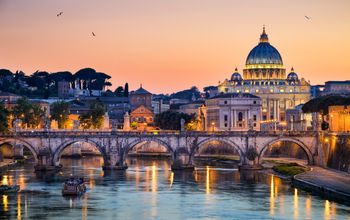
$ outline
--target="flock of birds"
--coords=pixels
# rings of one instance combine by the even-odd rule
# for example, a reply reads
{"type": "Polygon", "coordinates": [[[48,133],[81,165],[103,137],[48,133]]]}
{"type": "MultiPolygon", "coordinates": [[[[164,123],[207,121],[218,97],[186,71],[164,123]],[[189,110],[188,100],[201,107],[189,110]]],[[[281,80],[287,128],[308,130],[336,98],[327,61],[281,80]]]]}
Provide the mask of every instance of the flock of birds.
{"type": "MultiPolygon", "coordinates": [[[[62,11],[58,13],[57,16],[58,17],[62,16],[63,15],[63,11],[62,11]]],[[[93,32],[92,31],[92,36],[95,37],[96,37],[95,33],[93,32]]]]}
{"type": "MultiPolygon", "coordinates": [[[[63,11],[62,11],[58,13],[57,16],[58,17],[62,16],[63,15],[63,11]]],[[[307,20],[311,20],[311,17],[310,17],[306,15],[304,16],[307,20]]],[[[93,32],[91,32],[93,37],[96,37],[95,33],[93,32]]]]}

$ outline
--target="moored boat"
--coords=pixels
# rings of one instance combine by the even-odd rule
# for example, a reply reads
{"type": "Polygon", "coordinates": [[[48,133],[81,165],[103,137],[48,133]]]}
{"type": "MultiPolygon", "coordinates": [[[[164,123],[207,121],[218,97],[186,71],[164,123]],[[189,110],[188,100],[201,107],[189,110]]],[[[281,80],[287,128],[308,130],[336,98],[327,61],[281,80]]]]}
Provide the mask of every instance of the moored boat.
{"type": "Polygon", "coordinates": [[[19,191],[20,189],[19,185],[0,185],[0,194],[7,193],[14,193],[19,191]]]}

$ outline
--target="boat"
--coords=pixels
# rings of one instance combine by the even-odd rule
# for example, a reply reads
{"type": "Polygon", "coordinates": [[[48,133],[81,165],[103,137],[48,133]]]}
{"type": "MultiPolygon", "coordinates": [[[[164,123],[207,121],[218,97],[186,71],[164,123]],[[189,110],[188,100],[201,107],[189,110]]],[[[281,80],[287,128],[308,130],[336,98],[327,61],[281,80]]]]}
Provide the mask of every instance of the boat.
{"type": "Polygon", "coordinates": [[[86,192],[86,187],[84,183],[81,184],[67,183],[63,186],[62,191],[62,195],[67,196],[75,196],[80,195],[86,192]]]}
{"type": "Polygon", "coordinates": [[[0,185],[0,194],[7,193],[15,193],[19,191],[20,190],[20,186],[18,185],[0,185]]]}

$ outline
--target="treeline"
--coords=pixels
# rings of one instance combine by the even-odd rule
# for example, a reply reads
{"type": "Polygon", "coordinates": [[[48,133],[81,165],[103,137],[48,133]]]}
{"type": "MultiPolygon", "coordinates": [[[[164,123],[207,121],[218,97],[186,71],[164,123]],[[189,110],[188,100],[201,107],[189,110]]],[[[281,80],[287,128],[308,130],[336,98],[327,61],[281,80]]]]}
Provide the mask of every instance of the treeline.
{"type": "MultiPolygon", "coordinates": [[[[16,94],[23,96],[41,98],[47,99],[49,97],[57,97],[58,89],[58,82],[63,81],[70,83],[70,87],[73,89],[77,88],[90,90],[103,90],[107,87],[113,85],[108,80],[112,77],[104,73],[98,72],[91,68],[85,68],[78,71],[74,74],[68,71],[49,73],[45,71],[37,71],[32,74],[27,76],[21,71],[17,71],[13,74],[10,70],[4,69],[0,69],[0,90],[16,94]]],[[[125,87],[118,87],[114,94],[110,89],[107,93],[107,95],[127,96],[129,92],[128,87],[126,83],[125,87]]]]}
{"type": "MultiPolygon", "coordinates": [[[[5,132],[9,130],[9,123],[12,123],[18,119],[20,119],[21,123],[17,125],[23,128],[33,128],[31,129],[41,128],[45,126],[45,120],[49,121],[53,120],[57,121],[59,129],[66,128],[70,120],[69,119],[70,109],[71,103],[60,100],[52,104],[51,113],[48,117],[46,113],[48,109],[42,107],[39,103],[33,103],[25,96],[19,99],[18,98],[16,105],[9,111],[1,101],[0,104],[0,132],[5,132]]],[[[88,129],[92,128],[97,129],[101,128],[103,124],[104,115],[106,111],[103,103],[95,100],[89,102],[89,110],[79,116],[80,126],[84,129],[88,129]]]]}

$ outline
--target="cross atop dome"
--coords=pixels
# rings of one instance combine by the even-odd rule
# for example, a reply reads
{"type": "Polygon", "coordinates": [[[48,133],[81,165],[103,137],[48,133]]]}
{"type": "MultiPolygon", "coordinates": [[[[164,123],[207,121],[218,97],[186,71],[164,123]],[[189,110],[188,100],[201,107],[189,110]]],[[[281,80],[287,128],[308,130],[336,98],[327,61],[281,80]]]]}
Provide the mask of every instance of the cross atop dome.
{"type": "Polygon", "coordinates": [[[263,31],[260,37],[260,43],[268,43],[269,41],[268,42],[268,37],[265,31],[265,25],[263,25],[263,31]]]}

